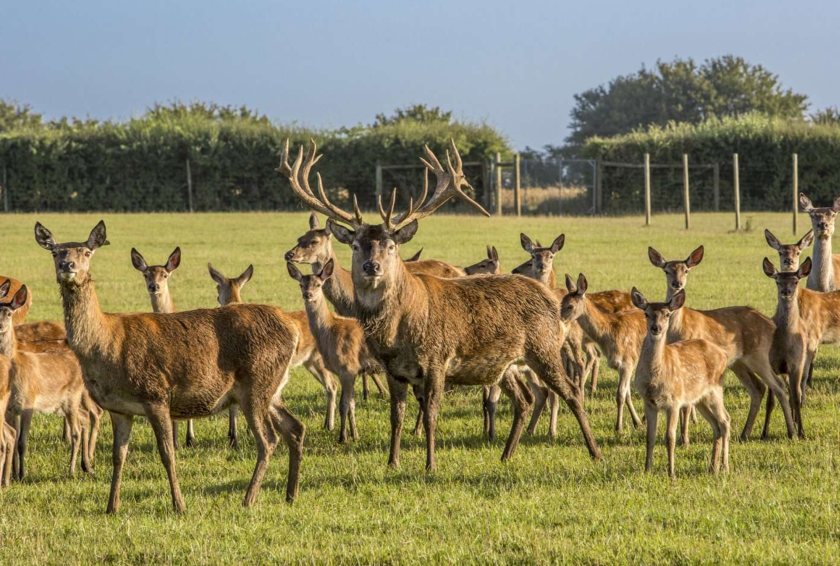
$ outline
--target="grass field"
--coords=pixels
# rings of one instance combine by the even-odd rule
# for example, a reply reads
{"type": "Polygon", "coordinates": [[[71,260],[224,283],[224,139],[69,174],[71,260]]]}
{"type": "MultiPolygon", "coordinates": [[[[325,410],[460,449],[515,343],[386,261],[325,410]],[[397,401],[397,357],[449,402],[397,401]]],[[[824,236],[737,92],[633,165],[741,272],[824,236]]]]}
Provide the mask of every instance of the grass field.
{"type": "MultiPolygon", "coordinates": [[[[840,350],[825,346],[817,360],[814,388],[804,412],[808,440],[787,441],[781,411],[774,413],[771,441],[732,442],[730,475],[715,478],[705,474],[712,434],[704,422],[694,428],[692,446],[677,449],[677,480],[666,477],[664,447],[658,442],[654,474],[643,474],[643,431],[613,434],[615,373],[603,367],[600,389],[586,401],[593,429],[605,455],[603,462],[591,463],[569,411],[561,409],[559,438],[549,443],[545,421],[535,437],[526,437],[510,464],[499,461],[511,417],[503,400],[499,420],[501,438],[490,444],[481,438],[480,393],[472,389],[447,394],[438,430],[438,472],[425,474],[423,440],[405,435],[401,470],[387,469],[388,402],[379,397],[357,402],[361,439],[347,446],[337,445],[334,433],[322,430],[322,394],[314,379],[297,369],[285,395],[288,406],[308,426],[300,496],[292,507],[282,502],[287,456],[278,450],[255,508],[240,506],[256,457],[249,435],[237,453],[226,448],[226,417],[197,421],[198,446],[178,452],[178,470],[188,509],[184,516],[173,515],[165,476],[147,423],[135,425],[123,482],[122,509],[117,516],[105,516],[110,473],[110,423],[103,425],[94,477],[66,478],[67,447],[59,440],[60,418],[35,417],[27,481],[0,492],[0,563],[269,563],[584,562],[591,563],[840,562],[840,431],[838,421],[840,350]]],[[[688,278],[688,305],[701,308],[749,303],[772,317],[775,306],[775,284],[761,273],[761,258],[776,253],[765,244],[761,229],[769,227],[784,241],[791,240],[789,214],[750,214],[754,232],[732,233],[730,215],[695,215],[691,232],[684,231],[680,216],[655,216],[653,227],[643,228],[640,217],[607,219],[434,217],[423,221],[416,239],[403,248],[404,257],[424,246],[424,255],[463,265],[480,259],[488,242],[497,246],[506,270],[527,259],[518,242],[521,229],[544,243],[564,231],[567,245],[556,259],[556,272],[586,272],[592,290],[638,286],[648,297],[664,297],[664,275],[648,263],[646,248],[652,244],[668,258],[685,257],[698,243],[706,244],[706,259],[688,278]]],[[[31,227],[38,218],[61,240],[83,240],[100,216],[106,220],[111,245],[97,252],[92,268],[105,311],[141,311],[150,309],[140,274],[132,269],[128,251],[135,245],[150,263],[163,263],[175,244],[183,249],[182,263],[170,285],[178,309],[215,306],[215,289],[207,273],[206,262],[233,276],[253,262],[256,274],[243,293],[245,300],[302,309],[301,299],[280,258],[307,226],[303,214],[93,215],[13,215],[2,218],[4,242],[0,271],[29,283],[35,298],[29,319],[62,319],[51,256],[35,244],[31,227]]],[[[730,373],[725,400],[738,433],[746,415],[747,396],[730,373]]],[[[348,251],[339,247],[340,258],[346,263],[348,251]]]]}

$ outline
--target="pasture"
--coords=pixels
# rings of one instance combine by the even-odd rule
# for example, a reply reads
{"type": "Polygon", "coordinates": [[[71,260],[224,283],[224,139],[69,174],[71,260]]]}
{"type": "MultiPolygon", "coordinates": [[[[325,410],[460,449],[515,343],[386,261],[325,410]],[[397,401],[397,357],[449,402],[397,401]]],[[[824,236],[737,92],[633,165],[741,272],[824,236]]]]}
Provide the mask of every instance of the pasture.
{"type": "MultiPolygon", "coordinates": [[[[704,420],[694,426],[691,446],[678,448],[676,481],[667,479],[663,441],[658,439],[654,474],[643,474],[644,430],[614,434],[616,373],[603,366],[598,391],[586,401],[592,427],[605,458],[591,463],[569,410],[562,406],[558,439],[548,441],[546,414],[535,436],[525,437],[511,463],[499,462],[510,420],[507,398],[500,403],[499,436],[492,444],[482,439],[479,389],[457,390],[446,395],[438,427],[438,471],[424,473],[424,442],[404,431],[401,469],[387,469],[388,402],[375,394],[365,403],[357,385],[357,417],[361,439],[344,446],[336,444],[336,433],[323,430],[323,391],[305,369],[296,369],[285,394],[286,404],[307,426],[299,499],[290,507],[283,497],[287,460],[282,447],[273,458],[257,505],[245,510],[240,503],[254,464],[254,445],[240,420],[242,445],[238,451],[227,449],[225,415],[197,422],[198,447],[178,449],[178,470],[188,512],[175,516],[151,430],[143,420],[135,426],[123,479],[122,508],[116,516],[104,515],[110,477],[110,423],[102,426],[94,477],[66,478],[66,451],[59,417],[36,416],[30,438],[29,477],[0,492],[0,563],[301,562],[333,563],[516,562],[840,562],[840,377],[840,350],[824,347],[817,358],[813,389],[803,410],[808,439],[788,441],[780,409],[774,413],[770,441],[736,442],[747,411],[747,395],[732,374],[728,376],[725,401],[734,423],[730,474],[716,478],[707,474],[711,432],[704,420]]],[[[520,230],[545,244],[562,231],[567,243],[554,262],[557,274],[585,272],[592,290],[638,287],[655,301],[665,296],[665,277],[647,259],[647,245],[653,245],[669,259],[683,258],[700,243],[706,246],[705,260],[689,274],[687,305],[700,309],[748,303],[771,317],[775,307],[776,285],[761,272],[761,258],[779,259],[761,234],[766,226],[785,242],[792,241],[789,214],[745,214],[754,230],[732,234],[730,214],[695,214],[692,231],[682,230],[682,215],[655,215],[653,227],[644,228],[642,218],[487,218],[438,215],[421,221],[418,234],[402,251],[403,258],[424,247],[423,257],[442,259],[462,266],[482,259],[486,243],[497,246],[505,272],[528,258],[519,245],[520,230]]],[[[302,310],[298,285],[288,277],[282,255],[307,228],[305,213],[143,214],[5,215],[1,272],[27,282],[35,296],[29,320],[62,319],[51,256],[35,244],[31,227],[39,219],[62,241],[84,239],[99,218],[106,220],[111,245],[97,251],[91,268],[105,311],[150,311],[141,275],[132,268],[128,250],[136,246],[150,263],[161,264],[177,244],[184,256],[169,285],[178,310],[215,306],[215,287],[207,273],[207,261],[231,277],[253,263],[255,274],[242,298],[302,310]]],[[[348,266],[349,250],[335,244],[343,266],[348,266]]],[[[406,422],[413,424],[417,404],[410,400],[406,422]]],[[[803,213],[799,226],[809,226],[803,213]]]]}

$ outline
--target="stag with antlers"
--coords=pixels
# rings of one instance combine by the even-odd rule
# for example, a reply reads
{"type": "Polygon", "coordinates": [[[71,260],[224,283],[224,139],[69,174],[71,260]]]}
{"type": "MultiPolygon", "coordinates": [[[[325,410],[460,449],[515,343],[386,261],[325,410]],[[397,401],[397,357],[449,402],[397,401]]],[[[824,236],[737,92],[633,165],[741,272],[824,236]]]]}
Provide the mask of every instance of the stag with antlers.
{"type": "Polygon", "coordinates": [[[524,361],[546,381],[566,402],[577,419],[591,457],[600,458],[600,450],[592,434],[582,401],[564,370],[560,353],[567,329],[560,317],[560,303],[549,289],[535,281],[510,275],[492,275],[476,278],[444,279],[429,275],[409,273],[399,255],[399,246],[413,239],[421,219],[432,214],[456,195],[485,215],[490,215],[463,191],[469,187],[457,149],[451,141],[445,168],[427,146],[422,161],[425,166],[423,194],[416,202],[411,198],[406,212],[394,214],[396,192],[392,192],[388,207],[378,203],[382,223],[366,224],[354,195],[352,214],[331,202],[317,174],[317,196],[308,183],[311,170],[320,157],[313,142],[305,158],[302,147],[291,164],[287,145],[279,171],[289,179],[292,190],[310,208],[327,216],[329,229],[339,241],[351,247],[356,315],[363,327],[369,349],[386,370],[391,393],[391,441],[389,463],[393,468],[399,464],[400,441],[408,385],[423,387],[426,400],[424,423],[427,445],[426,470],[435,469],[435,427],[446,381],[458,385],[484,385],[499,383],[514,403],[514,421],[501,459],[508,460],[516,449],[533,397],[515,373],[508,370],[513,362],[524,361]],[[436,185],[430,196],[428,181],[430,171],[436,178],[436,185]]]}

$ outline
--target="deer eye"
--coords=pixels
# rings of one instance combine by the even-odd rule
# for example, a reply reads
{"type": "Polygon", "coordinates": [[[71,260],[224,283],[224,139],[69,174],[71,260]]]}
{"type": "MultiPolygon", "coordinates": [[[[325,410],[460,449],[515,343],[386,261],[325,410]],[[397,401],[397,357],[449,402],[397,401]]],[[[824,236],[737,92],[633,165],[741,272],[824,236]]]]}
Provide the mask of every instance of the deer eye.
{"type": "Polygon", "coordinates": [[[87,250],[84,253],[85,257],[90,257],[91,255],[91,251],[87,250]]]}

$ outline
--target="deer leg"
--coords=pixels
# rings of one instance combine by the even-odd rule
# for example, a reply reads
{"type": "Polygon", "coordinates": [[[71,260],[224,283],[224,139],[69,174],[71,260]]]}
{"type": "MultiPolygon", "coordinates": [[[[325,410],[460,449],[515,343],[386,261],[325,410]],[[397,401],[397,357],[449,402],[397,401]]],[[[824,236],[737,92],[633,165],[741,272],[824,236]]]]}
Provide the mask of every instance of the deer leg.
{"type": "Polygon", "coordinates": [[[14,449],[16,436],[13,428],[9,425],[7,429],[4,427],[3,433],[5,437],[5,448],[3,466],[0,475],[0,487],[6,487],[10,486],[14,454],[14,449]]]}
{"type": "Polygon", "coordinates": [[[179,448],[179,440],[178,436],[179,424],[177,420],[173,420],[172,424],[173,444],[174,448],[177,449],[179,448]]]}
{"type": "MultiPolygon", "coordinates": [[[[750,370],[759,376],[762,382],[768,386],[779,402],[784,415],[788,437],[791,438],[796,434],[797,426],[793,406],[793,397],[788,395],[785,389],[785,384],[783,379],[777,376],[770,364],[768,357],[765,355],[756,360],[751,360],[750,365],[750,370]]],[[[793,368],[797,367],[795,357],[791,356],[785,364],[789,370],[788,381],[788,387],[789,389],[794,378],[794,373],[793,368]]],[[[772,402],[768,401],[768,405],[772,410],[772,402]]],[[[765,421],[769,421],[769,416],[765,416],[765,421]]]]}
{"type": "Polygon", "coordinates": [[[489,433],[489,410],[488,406],[489,396],[489,392],[490,386],[482,386],[482,401],[483,423],[483,437],[487,437],[489,433]]]}
{"type": "Polygon", "coordinates": [[[390,449],[388,465],[393,468],[399,468],[399,460],[402,428],[405,414],[407,391],[407,384],[399,382],[389,375],[387,375],[390,398],[390,416],[391,430],[390,449]]]}
{"type": "MultiPolygon", "coordinates": [[[[240,402],[240,406],[254,437],[257,449],[257,461],[243,501],[244,507],[249,507],[256,501],[270,458],[274,451],[277,441],[273,428],[272,418],[269,414],[269,406],[264,400],[251,397],[240,402]]],[[[292,455],[290,449],[290,463],[292,455]]]]}
{"type": "Polygon", "coordinates": [[[769,438],[769,430],[771,415],[773,411],[775,403],[775,394],[772,389],[768,387],[765,411],[765,418],[763,428],[762,427],[761,439],[765,440],[769,438]]]}
{"type": "Polygon", "coordinates": [[[305,425],[281,404],[272,404],[271,416],[275,427],[283,439],[289,450],[289,468],[287,476],[286,501],[291,504],[297,497],[299,492],[299,484],[300,468],[302,459],[305,430],[305,425]]]}
{"type": "Polygon", "coordinates": [[[588,349],[589,354],[592,358],[591,379],[590,394],[594,394],[597,389],[599,374],[601,357],[600,352],[595,345],[591,345],[588,349]]]}
{"type": "Polygon", "coordinates": [[[487,393],[488,395],[486,406],[488,425],[487,436],[488,440],[492,441],[496,439],[495,417],[498,404],[502,391],[501,387],[498,385],[489,386],[487,393]]]}
{"type": "Polygon", "coordinates": [[[332,373],[327,370],[321,357],[315,355],[304,363],[304,367],[308,370],[323,388],[326,396],[326,409],[324,427],[327,430],[333,430],[335,413],[336,401],[338,387],[332,373]]]}
{"type": "Polygon", "coordinates": [[[372,381],[376,387],[380,396],[384,397],[387,393],[386,387],[381,378],[381,376],[376,373],[371,373],[370,377],[372,381]]]}
{"type": "Polygon", "coordinates": [[[675,478],[675,454],[676,438],[680,409],[673,407],[669,407],[666,411],[666,433],[665,437],[668,459],[668,473],[671,478],[675,478]]]}
{"type": "Polygon", "coordinates": [[[645,472],[649,472],[652,470],[654,450],[657,430],[657,425],[658,411],[655,405],[645,401],[644,411],[647,429],[646,444],[645,472]]]}
{"type": "Polygon", "coordinates": [[[680,408],[679,412],[680,436],[680,443],[684,446],[688,446],[690,442],[689,433],[689,429],[691,418],[692,406],[688,405],[680,408]]]}
{"type": "Polygon", "coordinates": [[[194,423],[193,419],[187,419],[187,429],[185,441],[185,446],[189,448],[194,446],[196,438],[195,436],[194,423]]]}
{"type": "Polygon", "coordinates": [[[113,467],[112,478],[107,513],[115,513],[119,510],[120,504],[120,494],[122,470],[128,451],[128,445],[131,433],[133,422],[133,416],[109,412],[111,418],[113,433],[113,450],[112,455],[113,467]]]}
{"type": "Polygon", "coordinates": [[[95,463],[95,459],[96,447],[98,439],[99,430],[101,425],[101,415],[97,408],[98,407],[90,407],[88,411],[89,425],[89,437],[88,441],[89,455],[89,460],[92,473],[95,463]]]}
{"type": "Polygon", "coordinates": [[[711,398],[711,393],[704,398],[698,401],[697,405],[697,409],[711,427],[713,432],[713,437],[711,458],[708,471],[713,474],[718,473],[720,462],[720,452],[722,444],[721,428],[717,418],[711,409],[713,402],[711,398]]]}
{"type": "Polygon", "coordinates": [[[182,513],[186,510],[176,473],[175,458],[175,450],[172,440],[172,421],[168,406],[163,404],[145,405],[145,414],[154,431],[161,460],[166,470],[169,481],[173,507],[176,513],[182,513]]]}
{"type": "MultiPolygon", "coordinates": [[[[355,401],[354,396],[355,390],[355,384],[356,374],[344,376],[342,379],[342,384],[346,379],[350,384],[349,388],[348,410],[347,414],[349,423],[350,437],[355,440],[359,438],[355,415],[355,401]]],[[[344,388],[342,385],[342,403],[343,401],[343,394],[344,388]]]]}
{"type": "Polygon", "coordinates": [[[239,407],[237,403],[232,403],[228,408],[228,447],[235,450],[238,449],[238,441],[237,418],[239,410],[239,407]]]}
{"type": "Polygon", "coordinates": [[[78,407],[72,406],[67,412],[65,420],[68,420],[71,431],[71,448],[69,470],[69,474],[72,478],[75,474],[75,470],[80,448],[81,435],[79,422],[78,407]]]}
{"type": "Polygon", "coordinates": [[[436,424],[442,399],[445,382],[445,375],[443,371],[439,369],[429,371],[426,377],[424,390],[426,402],[424,416],[424,426],[426,438],[427,457],[426,462],[426,472],[433,472],[436,467],[435,440],[436,424]]]}
{"type": "Polygon", "coordinates": [[[513,455],[517,447],[522,434],[526,417],[534,402],[533,393],[530,387],[519,380],[515,369],[509,367],[505,372],[500,383],[501,390],[505,392],[511,400],[513,408],[513,419],[510,432],[501,458],[503,462],[509,460],[513,455]]]}
{"type": "Polygon", "coordinates": [[[368,400],[369,394],[368,377],[367,373],[363,372],[362,375],[363,400],[366,401],[368,400]]]}
{"type": "Polygon", "coordinates": [[[413,393],[419,405],[417,417],[413,432],[414,436],[420,437],[423,428],[423,422],[426,402],[425,395],[422,388],[419,386],[412,386],[413,393]]]}
{"type": "Polygon", "coordinates": [[[527,429],[527,435],[534,435],[541,415],[547,403],[549,388],[534,380],[529,380],[528,385],[535,400],[533,411],[527,429]]]}
{"type": "Polygon", "coordinates": [[[63,439],[66,443],[70,444],[72,440],[71,433],[71,428],[69,423],[66,417],[63,422],[63,439]]]}
{"type": "Polygon", "coordinates": [[[17,460],[16,471],[16,480],[23,480],[25,476],[25,457],[28,446],[28,436],[33,414],[33,409],[25,409],[20,416],[20,426],[18,430],[16,447],[17,449],[16,456],[17,460]]]}
{"type": "Polygon", "coordinates": [[[766,387],[762,381],[751,371],[739,363],[732,366],[733,371],[746,390],[750,398],[750,406],[745,424],[740,436],[740,441],[747,441],[750,436],[759,411],[766,387]]]}
{"type": "Polygon", "coordinates": [[[548,396],[549,415],[550,417],[549,426],[549,438],[553,440],[557,438],[557,430],[559,411],[560,404],[558,395],[551,390],[548,396]]]}
{"type": "Polygon", "coordinates": [[[90,425],[90,418],[88,415],[88,411],[80,408],[78,413],[79,417],[78,419],[80,432],[81,452],[82,459],[81,466],[83,472],[88,473],[92,472],[90,461],[89,433],[88,429],[90,425]]]}

